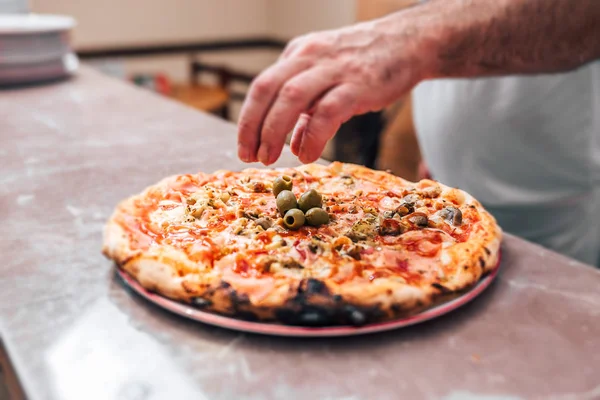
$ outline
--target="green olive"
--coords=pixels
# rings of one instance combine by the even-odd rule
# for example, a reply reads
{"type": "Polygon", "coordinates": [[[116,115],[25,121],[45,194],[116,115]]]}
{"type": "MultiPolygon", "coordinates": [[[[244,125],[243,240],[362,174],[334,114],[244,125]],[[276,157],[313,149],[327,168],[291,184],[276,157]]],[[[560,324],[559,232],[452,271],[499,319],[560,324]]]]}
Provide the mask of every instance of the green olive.
{"type": "Polygon", "coordinates": [[[292,179],[292,178],[286,175],[285,175],[278,177],[274,180],[273,185],[273,193],[276,198],[282,190],[287,190],[291,191],[293,186],[292,179]]]}
{"type": "Polygon", "coordinates": [[[298,207],[297,201],[295,196],[292,191],[287,190],[283,190],[277,195],[276,202],[277,207],[279,211],[284,216],[288,210],[294,209],[298,207]]]}
{"type": "Polygon", "coordinates": [[[295,230],[299,228],[304,225],[305,221],[305,217],[301,210],[294,208],[286,212],[283,221],[285,226],[289,229],[295,230]]]}
{"type": "Polygon", "coordinates": [[[308,225],[314,226],[318,226],[326,224],[329,222],[329,214],[321,208],[315,207],[308,210],[305,215],[306,221],[308,225]]]}
{"type": "Polygon", "coordinates": [[[318,207],[319,209],[322,205],[322,197],[315,189],[311,189],[300,196],[298,203],[299,207],[302,211],[306,212],[312,208],[318,207]]]}

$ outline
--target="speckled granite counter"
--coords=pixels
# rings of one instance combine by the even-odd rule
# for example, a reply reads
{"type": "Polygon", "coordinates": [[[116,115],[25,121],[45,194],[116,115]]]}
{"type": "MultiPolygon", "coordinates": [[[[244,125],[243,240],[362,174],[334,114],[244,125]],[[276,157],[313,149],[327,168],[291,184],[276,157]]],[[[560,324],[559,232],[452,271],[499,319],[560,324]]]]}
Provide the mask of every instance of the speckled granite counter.
{"type": "MultiPolygon", "coordinates": [[[[78,78],[67,82],[35,88],[0,92],[0,255],[0,333],[23,386],[31,399],[422,399],[598,399],[600,390],[600,272],[508,235],[504,243],[502,270],[496,283],[474,302],[440,319],[395,332],[347,339],[307,340],[272,338],[241,334],[190,322],[150,305],[123,288],[110,263],[100,253],[102,227],[117,201],[170,174],[222,168],[236,169],[244,166],[237,160],[234,126],[83,68],[78,78]]],[[[294,165],[294,158],[286,152],[279,165],[294,165]]]]}

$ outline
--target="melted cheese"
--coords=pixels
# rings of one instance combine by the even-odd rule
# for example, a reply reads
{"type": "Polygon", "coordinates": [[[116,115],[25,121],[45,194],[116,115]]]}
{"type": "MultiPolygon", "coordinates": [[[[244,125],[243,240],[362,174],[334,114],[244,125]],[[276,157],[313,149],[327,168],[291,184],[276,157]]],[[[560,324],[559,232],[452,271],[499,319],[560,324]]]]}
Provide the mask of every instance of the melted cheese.
{"type": "MultiPolygon", "coordinates": [[[[427,183],[420,189],[406,183],[406,187],[398,187],[398,180],[386,181],[379,175],[349,175],[345,170],[338,172],[335,166],[319,170],[317,175],[310,175],[292,169],[282,170],[249,170],[237,173],[220,171],[212,175],[188,175],[170,182],[164,190],[147,192],[139,230],[147,233],[155,243],[181,249],[187,253],[189,257],[222,273],[223,278],[247,289],[249,294],[257,299],[267,295],[276,276],[300,278],[309,277],[330,278],[339,283],[349,280],[362,280],[372,282],[382,278],[395,279],[417,285],[444,279],[446,275],[444,268],[451,263],[444,251],[469,235],[466,227],[451,227],[439,216],[440,200],[430,199],[425,193],[420,197],[418,211],[428,215],[437,228],[422,228],[412,225],[409,216],[402,216],[398,219],[412,230],[396,235],[380,236],[378,225],[382,220],[384,211],[393,211],[403,204],[403,196],[425,190],[435,193],[435,184],[427,183]],[[310,188],[314,188],[324,195],[324,207],[330,214],[330,224],[318,228],[303,227],[297,231],[289,231],[281,226],[281,217],[277,211],[275,199],[271,192],[271,181],[283,173],[292,176],[294,183],[293,191],[297,197],[310,188]],[[268,218],[273,225],[266,231],[256,223],[256,218],[268,218]],[[282,261],[292,259],[294,263],[282,261]]],[[[449,190],[448,194],[454,203],[471,201],[461,193],[449,190]]],[[[477,218],[472,212],[467,218],[477,218]]]]}

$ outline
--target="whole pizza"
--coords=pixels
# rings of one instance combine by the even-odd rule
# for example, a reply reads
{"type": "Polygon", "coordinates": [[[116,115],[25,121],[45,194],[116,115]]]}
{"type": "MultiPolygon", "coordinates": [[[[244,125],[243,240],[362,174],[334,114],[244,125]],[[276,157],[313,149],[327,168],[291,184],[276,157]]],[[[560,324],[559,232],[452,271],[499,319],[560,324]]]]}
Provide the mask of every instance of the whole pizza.
{"type": "Polygon", "coordinates": [[[497,266],[502,232],[493,217],[470,194],[431,180],[413,183],[388,173],[350,164],[335,162],[327,166],[312,164],[286,169],[247,169],[238,172],[224,171],[172,176],[121,202],[106,225],[102,252],[146,289],[205,310],[240,319],[308,326],[345,325],[362,325],[411,315],[453,297],[470,288],[497,266]]]}

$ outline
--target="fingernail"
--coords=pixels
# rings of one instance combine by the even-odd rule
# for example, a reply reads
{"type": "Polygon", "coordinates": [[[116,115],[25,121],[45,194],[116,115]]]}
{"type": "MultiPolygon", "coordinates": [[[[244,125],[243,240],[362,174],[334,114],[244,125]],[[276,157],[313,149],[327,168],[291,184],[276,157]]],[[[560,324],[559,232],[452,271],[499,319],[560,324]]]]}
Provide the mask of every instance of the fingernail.
{"type": "Polygon", "coordinates": [[[258,160],[262,163],[266,165],[270,164],[269,163],[269,150],[268,146],[264,145],[261,145],[258,152],[258,160]]]}

